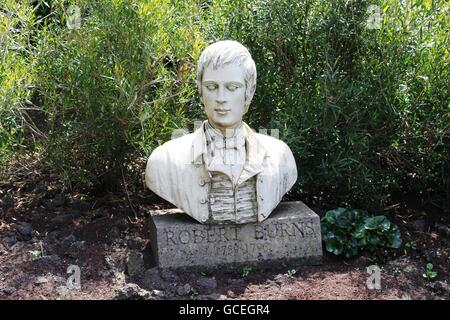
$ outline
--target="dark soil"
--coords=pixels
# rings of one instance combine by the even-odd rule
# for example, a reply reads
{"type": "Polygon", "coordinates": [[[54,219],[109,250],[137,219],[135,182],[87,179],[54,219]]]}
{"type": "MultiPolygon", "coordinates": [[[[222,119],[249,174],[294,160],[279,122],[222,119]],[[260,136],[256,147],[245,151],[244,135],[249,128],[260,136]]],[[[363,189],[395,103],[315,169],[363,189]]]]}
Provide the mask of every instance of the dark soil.
{"type": "MultiPolygon", "coordinates": [[[[433,208],[425,209],[409,201],[402,200],[385,214],[402,232],[402,248],[395,250],[385,250],[348,260],[324,252],[324,263],[320,266],[305,266],[293,265],[283,270],[252,268],[245,276],[242,269],[223,270],[207,273],[201,270],[196,271],[160,272],[152,265],[146,223],[150,209],[170,208],[169,204],[154,196],[140,184],[127,183],[127,192],[84,194],[74,191],[70,192],[61,184],[59,175],[31,168],[28,174],[17,174],[9,180],[0,182],[0,299],[449,299],[449,216],[433,208]],[[366,283],[368,277],[367,266],[376,264],[381,267],[381,290],[368,289],[366,283]],[[70,265],[77,265],[81,271],[81,289],[69,289],[66,282],[72,274],[66,272],[70,265]],[[431,279],[423,276],[427,263],[432,263],[436,276],[431,279]],[[134,257],[131,262],[126,262],[130,255],[134,257]]],[[[327,208],[313,208],[319,215],[323,215],[327,208]]]]}

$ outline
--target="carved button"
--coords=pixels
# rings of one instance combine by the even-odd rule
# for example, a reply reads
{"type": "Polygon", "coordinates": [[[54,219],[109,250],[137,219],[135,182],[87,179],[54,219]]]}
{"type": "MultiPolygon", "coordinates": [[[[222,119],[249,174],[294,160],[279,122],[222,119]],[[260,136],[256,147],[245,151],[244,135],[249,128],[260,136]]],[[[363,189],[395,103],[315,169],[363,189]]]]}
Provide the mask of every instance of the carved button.
{"type": "Polygon", "coordinates": [[[201,198],[200,201],[201,204],[204,204],[208,202],[208,200],[204,198],[201,198]]]}
{"type": "Polygon", "coordinates": [[[202,186],[204,186],[206,183],[204,179],[202,177],[199,181],[199,185],[202,186]]]}

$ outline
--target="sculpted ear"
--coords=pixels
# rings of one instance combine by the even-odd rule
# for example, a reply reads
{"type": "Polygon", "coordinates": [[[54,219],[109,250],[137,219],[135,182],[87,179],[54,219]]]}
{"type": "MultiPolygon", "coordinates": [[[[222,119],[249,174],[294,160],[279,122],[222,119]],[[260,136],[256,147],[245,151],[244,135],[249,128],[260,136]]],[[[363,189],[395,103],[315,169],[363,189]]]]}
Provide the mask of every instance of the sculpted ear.
{"type": "Polygon", "coordinates": [[[249,104],[246,102],[245,102],[243,115],[244,115],[248,112],[249,108],[249,104]]]}
{"type": "Polygon", "coordinates": [[[256,87],[255,86],[249,87],[247,86],[250,84],[246,83],[245,90],[245,104],[244,115],[247,113],[252,100],[255,92],[256,87]]]}

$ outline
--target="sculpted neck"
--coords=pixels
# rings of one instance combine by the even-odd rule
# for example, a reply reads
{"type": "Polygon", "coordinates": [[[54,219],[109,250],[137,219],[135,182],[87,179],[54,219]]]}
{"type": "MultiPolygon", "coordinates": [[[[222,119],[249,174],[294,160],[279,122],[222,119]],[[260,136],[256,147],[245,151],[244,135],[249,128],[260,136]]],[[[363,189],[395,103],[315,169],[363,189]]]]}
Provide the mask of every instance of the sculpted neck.
{"type": "Polygon", "coordinates": [[[233,137],[238,129],[242,127],[242,121],[232,127],[229,127],[225,128],[216,126],[209,121],[208,122],[208,123],[210,126],[224,137],[229,138],[229,137],[233,137]]]}

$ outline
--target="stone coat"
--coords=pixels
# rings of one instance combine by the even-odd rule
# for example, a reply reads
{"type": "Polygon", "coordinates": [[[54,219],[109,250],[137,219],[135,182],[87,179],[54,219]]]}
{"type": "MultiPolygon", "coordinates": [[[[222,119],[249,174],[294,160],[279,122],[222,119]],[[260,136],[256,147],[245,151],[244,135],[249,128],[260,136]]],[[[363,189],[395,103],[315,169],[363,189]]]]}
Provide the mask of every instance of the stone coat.
{"type": "MultiPolygon", "coordinates": [[[[158,147],[153,151],[148,160],[145,175],[146,185],[155,193],[171,203],[199,222],[206,223],[209,219],[209,206],[208,202],[209,196],[210,174],[205,168],[203,156],[206,152],[206,141],[204,129],[206,120],[200,128],[192,133],[169,141],[158,147]]],[[[258,221],[260,222],[266,219],[281,200],[284,194],[289,191],[297,180],[297,170],[295,160],[289,147],[282,141],[266,135],[253,132],[247,124],[243,123],[246,138],[247,154],[247,162],[238,181],[238,184],[256,174],[257,178],[256,186],[258,215],[258,221]]]]}

